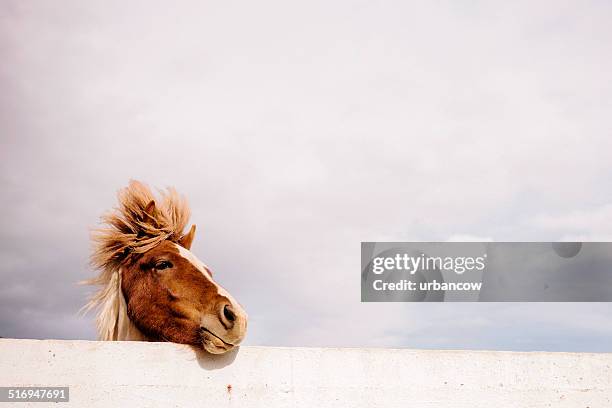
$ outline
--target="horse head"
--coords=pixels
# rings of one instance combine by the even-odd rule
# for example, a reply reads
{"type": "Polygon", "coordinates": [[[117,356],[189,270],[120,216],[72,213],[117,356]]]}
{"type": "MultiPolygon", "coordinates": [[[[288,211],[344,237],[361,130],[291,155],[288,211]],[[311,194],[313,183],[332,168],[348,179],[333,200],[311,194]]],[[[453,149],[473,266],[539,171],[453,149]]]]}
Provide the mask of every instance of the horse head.
{"type": "Polygon", "coordinates": [[[99,337],[103,340],[134,340],[167,341],[202,347],[210,353],[217,354],[227,352],[239,344],[246,334],[247,316],[240,304],[213,279],[211,270],[190,251],[195,233],[195,224],[188,232],[183,233],[189,217],[189,210],[186,200],[170,188],[161,194],[161,199],[157,200],[146,185],[133,181],[127,187],[119,192],[119,208],[103,217],[105,226],[93,233],[94,251],[91,262],[100,272],[100,276],[87,282],[102,286],[89,303],[88,308],[98,306],[97,324],[99,337]]]}

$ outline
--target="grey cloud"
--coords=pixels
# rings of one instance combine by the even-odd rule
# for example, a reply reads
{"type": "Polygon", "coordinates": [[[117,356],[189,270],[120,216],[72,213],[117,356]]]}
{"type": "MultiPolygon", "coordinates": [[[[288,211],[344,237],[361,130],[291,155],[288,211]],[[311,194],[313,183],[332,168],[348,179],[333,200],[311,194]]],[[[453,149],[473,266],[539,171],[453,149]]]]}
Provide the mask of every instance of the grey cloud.
{"type": "MultiPolygon", "coordinates": [[[[164,3],[8,1],[0,5],[0,179],[2,190],[0,337],[93,337],[93,319],[75,317],[88,290],[73,283],[92,275],[87,266],[88,232],[102,212],[114,206],[114,193],[132,177],[159,187],[172,185],[189,197],[199,232],[193,251],[215,269],[215,275],[246,307],[252,319],[247,343],[277,345],[346,345],[601,350],[611,343],[609,304],[561,306],[496,306],[364,305],[359,303],[359,242],[379,240],[446,240],[454,235],[490,237],[495,240],[555,240],[569,232],[539,221],[544,217],[603,208],[610,203],[610,81],[612,62],[608,49],[610,7],[604,4],[529,2],[503,5],[480,4],[384,2],[374,5],[339,2],[254,2],[240,5],[187,2],[168,9],[164,3]],[[577,323],[583,315],[594,316],[595,325],[585,327],[577,323]],[[572,321],[560,324],[571,311],[572,321]],[[518,331],[524,341],[512,341],[518,331]]],[[[594,218],[569,231],[572,235],[610,235],[611,229],[594,218]]]]}

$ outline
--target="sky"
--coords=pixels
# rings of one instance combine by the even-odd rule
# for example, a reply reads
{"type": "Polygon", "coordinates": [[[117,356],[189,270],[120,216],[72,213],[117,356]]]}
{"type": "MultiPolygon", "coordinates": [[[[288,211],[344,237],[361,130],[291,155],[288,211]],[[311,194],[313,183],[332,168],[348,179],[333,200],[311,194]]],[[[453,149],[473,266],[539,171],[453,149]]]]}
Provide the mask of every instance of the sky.
{"type": "Polygon", "coordinates": [[[157,188],[172,186],[188,197],[198,232],[192,251],[215,271],[215,278],[243,304],[250,317],[246,345],[576,351],[612,351],[612,303],[360,303],[360,242],[369,241],[493,240],[497,241],[612,240],[612,82],[608,79],[612,68],[612,4],[599,1],[440,2],[344,1],[174,2],[64,1],[6,1],[0,3],[0,278],[0,337],[95,339],[93,316],[77,314],[93,289],[76,284],[94,274],[88,264],[90,232],[104,212],[114,207],[116,191],[135,178],[157,188]]]}

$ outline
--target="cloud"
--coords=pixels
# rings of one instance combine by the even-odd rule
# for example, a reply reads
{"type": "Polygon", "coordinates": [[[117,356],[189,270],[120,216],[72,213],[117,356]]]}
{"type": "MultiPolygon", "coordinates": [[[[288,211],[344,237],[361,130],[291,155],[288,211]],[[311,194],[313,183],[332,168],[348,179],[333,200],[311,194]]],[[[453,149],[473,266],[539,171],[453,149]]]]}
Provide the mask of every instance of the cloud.
{"type": "Polygon", "coordinates": [[[491,242],[494,240],[490,237],[484,237],[476,236],[468,234],[453,234],[446,240],[449,242],[491,242]]]}
{"type": "Polygon", "coordinates": [[[533,223],[536,227],[562,235],[561,240],[576,241],[612,241],[612,204],[601,205],[593,208],[573,210],[559,214],[543,214],[534,218],[533,223]]]}
{"type": "MultiPolygon", "coordinates": [[[[592,220],[554,227],[550,218],[610,205],[610,102],[612,59],[607,52],[611,9],[606,4],[519,3],[457,7],[453,2],[419,5],[395,1],[377,5],[315,2],[298,5],[274,1],[243,4],[239,13],[231,4],[188,2],[169,9],[162,3],[88,3],[64,0],[60,6],[17,1],[0,5],[0,139],[0,181],[5,204],[0,219],[0,275],[4,281],[0,299],[0,336],[93,338],[92,318],[74,319],[88,291],[73,284],[93,274],[87,267],[88,231],[113,204],[115,191],[133,177],[158,187],[172,185],[189,197],[199,232],[193,250],[215,270],[215,277],[245,305],[251,317],[249,344],[421,346],[492,348],[541,348],[598,349],[611,342],[609,333],[571,323],[553,332],[570,308],[538,305],[372,305],[359,303],[359,242],[377,240],[444,240],[464,230],[471,236],[505,240],[557,239],[570,234],[606,234],[607,212],[592,220]],[[534,327],[543,329],[519,344],[508,339],[534,327]]],[[[602,304],[597,312],[599,326],[609,323],[610,307],[602,304]]],[[[575,313],[589,313],[590,305],[574,305],[575,313]]]]}

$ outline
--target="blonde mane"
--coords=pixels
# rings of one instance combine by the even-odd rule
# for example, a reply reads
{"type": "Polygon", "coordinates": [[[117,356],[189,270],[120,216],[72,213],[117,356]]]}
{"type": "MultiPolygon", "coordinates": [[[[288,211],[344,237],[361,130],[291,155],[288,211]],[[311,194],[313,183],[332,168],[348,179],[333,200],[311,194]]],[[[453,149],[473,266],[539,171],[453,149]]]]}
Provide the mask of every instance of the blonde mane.
{"type": "Polygon", "coordinates": [[[139,339],[143,337],[129,321],[124,297],[121,291],[121,266],[135,257],[152,249],[165,240],[176,242],[181,238],[190,216],[190,210],[186,199],[171,188],[161,192],[158,201],[147,185],[137,181],[130,181],[128,186],[118,192],[118,207],[102,217],[103,227],[92,232],[93,251],[90,259],[92,266],[100,272],[98,276],[84,283],[101,286],[84,308],[85,312],[93,308],[98,308],[96,320],[99,338],[103,340],[114,340],[139,339]]]}

